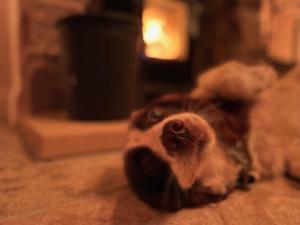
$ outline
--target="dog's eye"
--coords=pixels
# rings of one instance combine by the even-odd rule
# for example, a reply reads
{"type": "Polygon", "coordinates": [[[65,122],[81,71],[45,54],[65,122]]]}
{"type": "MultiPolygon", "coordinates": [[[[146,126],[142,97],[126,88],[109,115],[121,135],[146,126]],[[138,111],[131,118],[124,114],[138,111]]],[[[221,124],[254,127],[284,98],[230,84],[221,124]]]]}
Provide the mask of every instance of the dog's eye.
{"type": "Polygon", "coordinates": [[[160,110],[156,109],[153,109],[149,111],[147,115],[149,120],[152,121],[156,121],[161,119],[162,118],[162,114],[160,110]]]}

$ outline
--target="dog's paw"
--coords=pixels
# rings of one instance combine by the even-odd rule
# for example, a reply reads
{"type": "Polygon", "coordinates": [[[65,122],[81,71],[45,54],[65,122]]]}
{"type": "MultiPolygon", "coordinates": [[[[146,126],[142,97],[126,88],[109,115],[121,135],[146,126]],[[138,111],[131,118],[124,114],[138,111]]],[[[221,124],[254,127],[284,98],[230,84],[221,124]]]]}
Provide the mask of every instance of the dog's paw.
{"type": "Polygon", "coordinates": [[[195,87],[191,94],[193,98],[219,98],[230,101],[240,100],[245,101],[250,101],[255,99],[258,94],[272,85],[277,78],[277,74],[271,67],[266,65],[256,66],[247,66],[243,64],[239,63],[235,61],[230,61],[199,76],[196,88],[195,87]]]}

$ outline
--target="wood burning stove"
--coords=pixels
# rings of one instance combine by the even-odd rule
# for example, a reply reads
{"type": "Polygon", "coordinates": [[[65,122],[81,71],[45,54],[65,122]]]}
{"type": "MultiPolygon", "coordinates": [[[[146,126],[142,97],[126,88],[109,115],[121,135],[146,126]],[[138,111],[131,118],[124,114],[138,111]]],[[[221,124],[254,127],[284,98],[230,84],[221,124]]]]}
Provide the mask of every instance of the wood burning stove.
{"type": "Polygon", "coordinates": [[[143,39],[144,49],[140,56],[141,63],[140,84],[140,95],[139,103],[143,104],[155,97],[170,92],[184,92],[189,89],[193,81],[192,60],[193,37],[197,34],[200,4],[196,1],[191,1],[169,0],[165,1],[153,0],[144,0],[142,19],[143,25],[143,39]]]}
{"type": "Polygon", "coordinates": [[[123,119],[128,117],[132,109],[135,93],[135,88],[137,72],[137,43],[140,32],[140,27],[138,19],[133,16],[117,12],[107,11],[97,15],[80,15],[68,17],[60,21],[59,25],[62,35],[62,40],[64,52],[64,59],[67,70],[68,78],[68,86],[69,98],[68,103],[69,114],[72,119],[87,120],[104,120],[123,119]]]}

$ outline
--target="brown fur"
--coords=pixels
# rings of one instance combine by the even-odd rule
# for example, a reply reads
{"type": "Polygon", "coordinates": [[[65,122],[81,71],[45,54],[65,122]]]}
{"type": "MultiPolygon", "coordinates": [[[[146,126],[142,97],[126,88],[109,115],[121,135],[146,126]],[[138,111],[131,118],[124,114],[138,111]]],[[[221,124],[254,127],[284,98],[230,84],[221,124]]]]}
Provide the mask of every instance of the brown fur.
{"type": "Polygon", "coordinates": [[[171,209],[178,209],[185,206],[200,205],[208,201],[213,201],[225,196],[234,188],[252,181],[252,176],[257,180],[279,175],[286,173],[300,180],[300,70],[296,69],[281,80],[277,79],[276,73],[268,66],[261,66],[249,67],[236,62],[229,62],[207,72],[199,77],[198,83],[194,90],[188,95],[168,95],[156,100],[143,109],[134,113],[131,122],[124,160],[126,173],[130,184],[142,199],[154,206],[171,209]],[[174,121],[182,121],[189,132],[179,140],[191,141],[179,149],[185,151],[168,153],[168,148],[176,149],[183,144],[174,145],[172,134],[164,135],[165,130],[174,121]],[[153,165],[161,165],[162,171],[152,169],[153,165]],[[140,164],[135,160],[149,161],[154,163],[140,164]],[[201,148],[201,155],[199,151],[199,143],[206,143],[201,148]],[[165,186],[169,188],[167,198],[165,194],[165,186]],[[151,179],[156,185],[149,188],[151,179]],[[157,183],[156,177],[161,182],[157,183]],[[150,177],[148,171],[152,171],[150,177]],[[169,146],[168,140],[172,142],[169,146]]]}
{"type": "Polygon", "coordinates": [[[252,109],[249,120],[251,125],[249,137],[249,150],[253,159],[253,169],[260,179],[272,177],[286,173],[291,176],[300,179],[300,72],[299,68],[293,70],[284,77],[273,84],[273,87],[267,90],[258,97],[257,102],[252,109]]]}

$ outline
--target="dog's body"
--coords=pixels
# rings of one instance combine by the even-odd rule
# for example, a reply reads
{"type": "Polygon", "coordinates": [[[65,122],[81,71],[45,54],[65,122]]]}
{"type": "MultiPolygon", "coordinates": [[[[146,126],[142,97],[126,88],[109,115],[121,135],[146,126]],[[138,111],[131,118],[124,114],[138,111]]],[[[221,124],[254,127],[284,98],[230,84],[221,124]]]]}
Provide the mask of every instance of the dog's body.
{"type": "Polygon", "coordinates": [[[229,62],[200,76],[196,87],[190,94],[186,95],[181,94],[164,96],[152,102],[145,108],[132,114],[124,159],[125,165],[125,170],[131,186],[138,196],[153,206],[168,209],[177,209],[187,206],[194,206],[221,199],[236,187],[245,187],[253,181],[287,173],[292,177],[300,178],[300,99],[300,71],[296,71],[279,81],[276,74],[270,67],[264,66],[250,67],[234,62],[229,62]]]}

